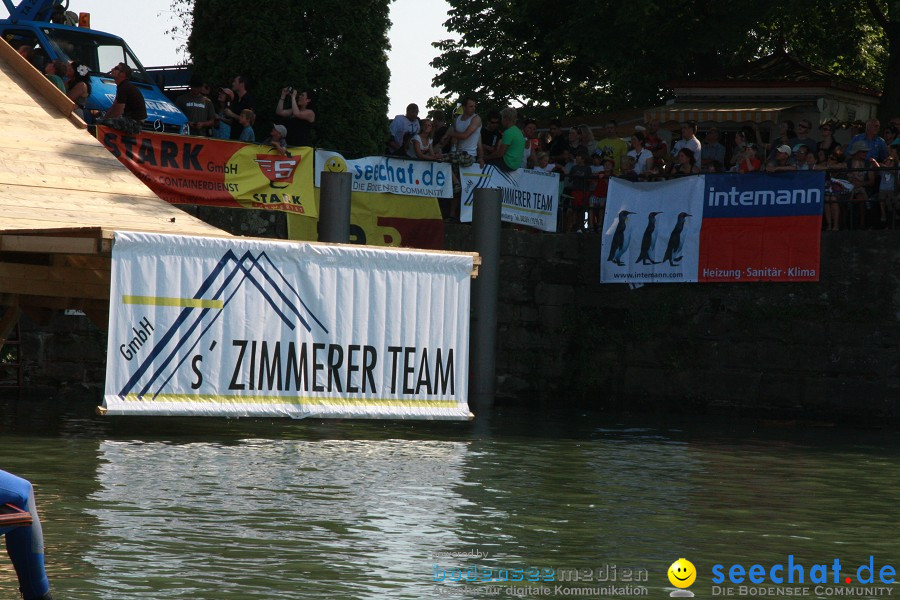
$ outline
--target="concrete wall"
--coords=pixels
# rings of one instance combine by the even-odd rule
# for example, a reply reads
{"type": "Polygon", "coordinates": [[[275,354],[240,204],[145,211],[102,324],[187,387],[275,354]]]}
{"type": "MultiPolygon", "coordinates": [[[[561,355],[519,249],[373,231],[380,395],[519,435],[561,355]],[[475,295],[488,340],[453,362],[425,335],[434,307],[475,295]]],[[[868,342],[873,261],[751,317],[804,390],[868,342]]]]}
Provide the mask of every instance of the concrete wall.
{"type": "MultiPolygon", "coordinates": [[[[546,406],[582,406],[600,410],[692,414],[726,414],[833,422],[898,423],[900,406],[900,233],[893,231],[842,231],[822,236],[822,282],[798,284],[653,284],[632,290],[627,285],[599,284],[600,237],[592,234],[549,235],[503,229],[499,318],[498,403],[519,403],[546,406]]],[[[105,336],[82,317],[56,315],[46,327],[22,318],[28,394],[44,397],[102,396],[105,336]]],[[[447,225],[447,249],[471,250],[469,226],[447,225]]],[[[280,224],[264,214],[254,216],[252,235],[270,234],[280,224]]],[[[238,233],[246,221],[229,226],[238,233]]]]}

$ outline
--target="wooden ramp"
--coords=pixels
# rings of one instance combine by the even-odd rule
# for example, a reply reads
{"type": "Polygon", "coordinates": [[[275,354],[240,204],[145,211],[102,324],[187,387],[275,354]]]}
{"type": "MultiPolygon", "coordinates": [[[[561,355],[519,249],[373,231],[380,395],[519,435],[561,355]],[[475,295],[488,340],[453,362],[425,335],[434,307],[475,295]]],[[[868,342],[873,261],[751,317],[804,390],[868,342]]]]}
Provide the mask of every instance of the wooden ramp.
{"type": "Polygon", "coordinates": [[[107,326],[111,245],[115,230],[149,231],[179,234],[230,236],[161,200],[86,131],[86,124],[73,112],[74,104],[4,41],[0,40],[0,231],[0,308],[0,348],[23,310],[40,323],[55,309],[82,309],[104,330],[107,326]]]}

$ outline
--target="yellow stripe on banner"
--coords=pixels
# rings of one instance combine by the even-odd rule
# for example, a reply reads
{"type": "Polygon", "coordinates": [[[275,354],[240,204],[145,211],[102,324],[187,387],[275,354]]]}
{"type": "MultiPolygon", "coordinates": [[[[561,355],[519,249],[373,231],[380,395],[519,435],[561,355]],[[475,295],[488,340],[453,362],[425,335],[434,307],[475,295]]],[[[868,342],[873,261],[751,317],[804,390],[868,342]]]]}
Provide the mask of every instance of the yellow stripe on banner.
{"type": "Polygon", "coordinates": [[[303,397],[269,396],[212,396],[185,394],[161,394],[153,398],[147,396],[142,400],[135,394],[129,394],[124,397],[124,402],[199,402],[215,404],[257,404],[274,403],[298,405],[311,405],[344,406],[352,405],[365,406],[392,406],[423,408],[452,408],[458,406],[458,402],[454,400],[402,400],[379,398],[325,398],[303,397]]]}
{"type": "Polygon", "coordinates": [[[122,304],[187,307],[196,308],[201,308],[224,309],[224,300],[194,299],[188,298],[165,297],[122,295],[122,304]]]}

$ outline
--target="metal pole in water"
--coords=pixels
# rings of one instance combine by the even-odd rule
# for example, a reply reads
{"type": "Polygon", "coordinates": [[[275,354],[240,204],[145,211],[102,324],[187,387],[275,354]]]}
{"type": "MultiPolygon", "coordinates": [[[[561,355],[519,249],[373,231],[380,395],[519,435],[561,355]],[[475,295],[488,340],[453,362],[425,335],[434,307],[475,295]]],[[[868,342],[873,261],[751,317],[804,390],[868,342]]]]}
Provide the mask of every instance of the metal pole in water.
{"type": "Polygon", "coordinates": [[[494,402],[497,328],[497,303],[499,283],[499,270],[501,218],[501,189],[475,189],[473,201],[473,230],[474,250],[480,254],[481,260],[478,275],[472,285],[472,320],[470,348],[470,366],[472,373],[472,383],[471,398],[476,416],[486,418],[494,402]]]}
{"type": "Polygon", "coordinates": [[[350,208],[352,184],[352,174],[347,172],[322,172],[321,177],[319,219],[319,242],[350,243],[350,208]]]}

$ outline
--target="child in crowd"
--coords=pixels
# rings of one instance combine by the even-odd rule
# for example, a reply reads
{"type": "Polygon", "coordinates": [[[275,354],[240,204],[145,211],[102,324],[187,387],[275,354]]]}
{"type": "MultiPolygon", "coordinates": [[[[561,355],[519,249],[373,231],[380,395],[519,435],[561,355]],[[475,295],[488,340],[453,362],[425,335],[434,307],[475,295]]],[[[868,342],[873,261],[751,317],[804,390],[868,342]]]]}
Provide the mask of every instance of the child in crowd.
{"type": "Polygon", "coordinates": [[[255,133],[253,127],[255,120],[255,113],[250,109],[245,109],[240,112],[238,121],[243,129],[238,140],[242,142],[255,143],[255,133]]]}
{"type": "Polygon", "coordinates": [[[629,181],[635,182],[638,181],[638,175],[635,169],[636,161],[634,157],[630,156],[623,156],[621,160],[621,172],[620,177],[629,181]]]}
{"type": "Polygon", "coordinates": [[[556,164],[550,163],[550,157],[548,152],[541,151],[536,154],[537,162],[534,168],[536,170],[548,173],[555,171],[557,166],[556,164]]]}

